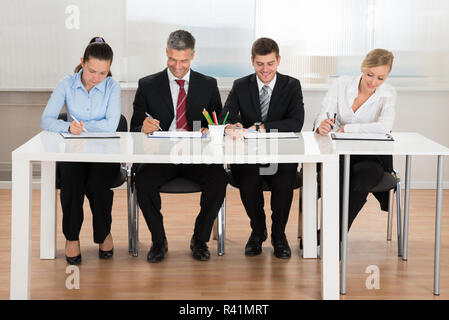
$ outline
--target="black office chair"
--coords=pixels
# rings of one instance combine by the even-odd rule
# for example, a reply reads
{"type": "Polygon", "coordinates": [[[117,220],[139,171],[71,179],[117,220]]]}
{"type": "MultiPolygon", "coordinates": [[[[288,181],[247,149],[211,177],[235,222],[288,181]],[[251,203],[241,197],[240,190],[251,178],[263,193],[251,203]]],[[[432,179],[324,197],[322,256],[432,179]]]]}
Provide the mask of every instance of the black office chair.
{"type": "MultiPolygon", "coordinates": [[[[132,206],[130,193],[131,187],[130,180],[131,168],[125,164],[121,164],[121,168],[111,183],[110,188],[116,188],[122,185],[125,181],[127,182],[128,196],[128,216],[130,220],[131,214],[131,210],[132,206]]],[[[123,114],[121,115],[118,126],[116,132],[127,132],[128,128],[127,121],[123,114]]],[[[56,164],[56,188],[60,190],[60,173],[58,169],[58,161],[56,164]]],[[[62,120],[67,121],[67,113],[61,113],[57,118],[62,120]]],[[[128,227],[129,236],[131,233],[130,224],[128,227]]]]}
{"type": "Polygon", "coordinates": [[[393,200],[394,194],[396,191],[397,217],[397,227],[398,249],[398,256],[402,256],[402,232],[401,209],[401,183],[399,175],[397,171],[393,170],[392,172],[385,171],[381,181],[368,192],[372,193],[389,192],[388,212],[387,233],[387,241],[391,241],[392,227],[392,222],[393,200]]]}
{"type": "MultiPolygon", "coordinates": [[[[163,184],[160,189],[160,193],[169,193],[173,194],[188,193],[194,193],[201,192],[201,189],[199,185],[190,179],[179,177],[177,177],[163,184]]],[[[138,207],[137,196],[135,190],[135,185],[134,181],[130,184],[132,189],[131,189],[133,205],[132,210],[132,215],[129,221],[131,233],[130,234],[130,249],[129,251],[133,253],[133,256],[138,257],[138,207]]],[[[226,198],[224,200],[217,217],[218,223],[216,227],[218,235],[216,239],[217,241],[217,250],[219,257],[225,253],[224,237],[225,229],[226,207],[226,198]]],[[[134,169],[133,172],[132,176],[134,176],[134,169]]]]}
{"type": "MultiPolygon", "coordinates": [[[[401,182],[399,174],[396,170],[392,169],[392,171],[384,171],[384,174],[380,182],[375,186],[369,190],[370,193],[377,194],[385,192],[388,192],[388,208],[387,231],[387,241],[391,241],[392,233],[392,223],[393,217],[392,213],[393,209],[393,205],[394,193],[396,193],[397,217],[397,228],[398,250],[398,256],[402,256],[403,247],[402,246],[402,230],[401,207],[401,182]]],[[[318,165],[317,175],[318,177],[318,198],[320,198],[320,170],[318,165]]],[[[299,219],[302,219],[301,212],[300,213],[299,219]]],[[[392,165],[392,159],[391,161],[391,167],[392,165]]]]}
{"type": "MultiPolygon", "coordinates": [[[[301,239],[302,231],[302,196],[303,176],[302,169],[298,172],[296,172],[296,175],[294,185],[294,189],[298,189],[299,187],[299,216],[298,223],[299,221],[298,228],[298,238],[301,239]]],[[[228,167],[226,170],[228,174],[229,179],[229,183],[234,187],[239,189],[239,186],[232,174],[231,170],[228,167]]],[[[265,191],[271,191],[271,189],[268,183],[265,178],[264,180],[262,177],[262,190],[265,191]]]]}

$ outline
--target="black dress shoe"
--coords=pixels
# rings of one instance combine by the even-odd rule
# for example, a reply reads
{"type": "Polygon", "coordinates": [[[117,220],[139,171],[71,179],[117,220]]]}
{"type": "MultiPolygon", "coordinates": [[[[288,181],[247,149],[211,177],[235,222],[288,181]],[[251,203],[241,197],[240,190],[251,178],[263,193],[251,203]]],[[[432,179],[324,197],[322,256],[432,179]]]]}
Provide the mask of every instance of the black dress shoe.
{"type": "Polygon", "coordinates": [[[192,255],[194,259],[201,261],[208,261],[210,258],[210,253],[207,246],[206,242],[198,239],[194,236],[191,238],[190,248],[192,251],[192,255]]]}
{"type": "Polygon", "coordinates": [[[248,256],[255,256],[261,254],[262,250],[262,244],[267,238],[267,234],[266,229],[262,235],[256,234],[253,230],[252,232],[245,247],[245,255],[248,256]]]}
{"type": "Polygon", "coordinates": [[[112,257],[114,253],[114,249],[112,249],[108,251],[104,251],[100,249],[99,250],[99,258],[102,259],[108,259],[112,257]]]}
{"type": "Polygon", "coordinates": [[[66,259],[67,263],[71,264],[72,265],[76,265],[80,264],[82,260],[81,255],[80,253],[79,255],[74,257],[70,257],[66,256],[66,259]]]}
{"type": "Polygon", "coordinates": [[[160,243],[153,243],[148,253],[147,257],[147,261],[152,263],[159,262],[163,260],[168,250],[168,245],[166,239],[164,242],[160,243]]]}
{"type": "Polygon", "coordinates": [[[274,249],[274,255],[278,258],[282,259],[286,259],[291,257],[291,251],[286,237],[285,234],[279,237],[272,237],[271,241],[274,249]]]}

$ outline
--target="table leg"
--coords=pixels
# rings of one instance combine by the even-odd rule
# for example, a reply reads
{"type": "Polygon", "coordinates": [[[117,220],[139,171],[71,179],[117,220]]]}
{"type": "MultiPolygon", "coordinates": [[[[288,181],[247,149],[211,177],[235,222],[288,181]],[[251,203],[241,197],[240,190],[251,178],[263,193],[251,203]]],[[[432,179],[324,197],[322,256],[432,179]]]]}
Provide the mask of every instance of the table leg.
{"type": "Polygon", "coordinates": [[[29,160],[16,159],[13,152],[12,161],[12,210],[11,223],[12,227],[11,232],[11,259],[10,282],[10,300],[26,299],[30,299],[30,276],[31,254],[31,234],[32,212],[32,202],[31,179],[32,173],[31,164],[29,160]]]}
{"type": "Polygon", "coordinates": [[[349,187],[350,165],[350,155],[344,155],[344,171],[343,194],[343,206],[341,234],[341,294],[346,294],[346,282],[347,260],[347,244],[348,222],[348,217],[349,195],[349,187]]]}
{"type": "Polygon", "coordinates": [[[316,236],[317,232],[317,180],[316,163],[303,163],[303,195],[302,199],[303,203],[302,210],[302,221],[303,219],[302,228],[303,252],[303,258],[317,258],[317,240],[316,236]]]}
{"type": "Polygon", "coordinates": [[[40,237],[40,259],[55,259],[56,247],[56,191],[55,187],[56,171],[56,163],[53,161],[41,161],[41,214],[40,237]]]}
{"type": "Polygon", "coordinates": [[[409,209],[410,187],[411,164],[411,156],[407,154],[406,159],[405,178],[405,182],[404,189],[405,187],[404,198],[404,214],[403,237],[403,253],[402,260],[405,260],[404,261],[408,259],[408,240],[409,218],[409,209]]]}
{"type": "Polygon", "coordinates": [[[440,295],[440,260],[441,238],[441,229],[442,207],[442,187],[443,165],[443,156],[439,155],[438,158],[437,181],[436,204],[436,210],[435,233],[435,237],[434,270],[434,295],[440,295]]]}
{"type": "Polygon", "coordinates": [[[322,202],[323,208],[322,212],[321,231],[321,248],[322,298],[328,300],[335,300],[339,299],[339,190],[339,167],[338,156],[332,161],[324,162],[322,166],[322,202]]]}

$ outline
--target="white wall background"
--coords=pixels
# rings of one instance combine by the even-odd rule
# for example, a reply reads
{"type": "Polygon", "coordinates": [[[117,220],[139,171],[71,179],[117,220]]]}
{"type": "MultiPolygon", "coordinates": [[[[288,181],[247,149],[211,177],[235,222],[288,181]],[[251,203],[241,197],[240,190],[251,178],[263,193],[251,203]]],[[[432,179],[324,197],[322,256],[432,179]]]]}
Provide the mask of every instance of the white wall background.
{"type": "Polygon", "coordinates": [[[190,0],[60,0],[1,0],[0,8],[0,88],[53,88],[59,79],[72,72],[92,36],[103,36],[113,49],[115,57],[112,69],[115,78],[124,82],[135,82],[141,77],[161,70],[165,63],[165,45],[169,32],[182,28],[191,31],[197,40],[197,52],[193,67],[198,71],[220,78],[237,78],[252,71],[249,63],[251,43],[261,36],[271,37],[277,41],[281,49],[282,63],[280,71],[299,78],[303,84],[318,83],[327,83],[329,76],[358,73],[361,60],[368,51],[380,46],[393,51],[396,57],[391,77],[416,78],[419,83],[449,83],[449,0],[264,0],[190,0]]]}

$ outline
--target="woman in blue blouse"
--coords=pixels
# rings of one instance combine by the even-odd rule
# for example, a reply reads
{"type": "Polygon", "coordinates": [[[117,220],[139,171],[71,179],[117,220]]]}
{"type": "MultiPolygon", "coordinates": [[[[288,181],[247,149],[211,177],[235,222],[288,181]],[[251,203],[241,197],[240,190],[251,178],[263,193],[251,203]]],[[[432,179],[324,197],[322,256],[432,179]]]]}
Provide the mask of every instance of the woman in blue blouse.
{"type": "MultiPolygon", "coordinates": [[[[113,57],[113,51],[103,38],[94,37],[86,48],[80,64],[75,70],[75,74],[64,77],[58,84],[51,96],[41,118],[41,127],[45,130],[56,132],[67,132],[78,135],[84,131],[91,132],[115,132],[119,123],[121,111],[120,86],[118,82],[112,79],[110,69],[113,57]],[[67,121],[58,119],[59,114],[64,104],[67,110],[67,121]]],[[[99,244],[99,257],[105,259],[113,257],[113,240],[110,232],[112,219],[111,214],[113,198],[113,192],[109,187],[113,178],[117,175],[120,169],[119,164],[109,163],[95,163],[59,162],[57,168],[60,178],[61,191],[60,195],[63,214],[63,232],[66,238],[66,246],[65,251],[66,259],[69,264],[81,264],[81,255],[79,239],[79,235],[83,219],[83,209],[84,195],[88,197],[93,217],[93,224],[94,242],[99,244]]]]}

